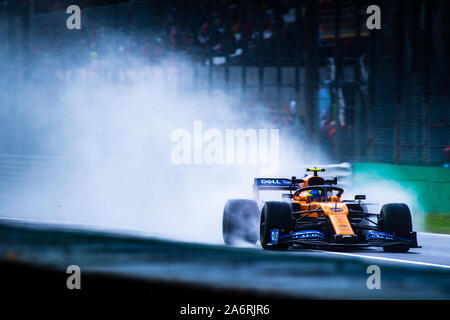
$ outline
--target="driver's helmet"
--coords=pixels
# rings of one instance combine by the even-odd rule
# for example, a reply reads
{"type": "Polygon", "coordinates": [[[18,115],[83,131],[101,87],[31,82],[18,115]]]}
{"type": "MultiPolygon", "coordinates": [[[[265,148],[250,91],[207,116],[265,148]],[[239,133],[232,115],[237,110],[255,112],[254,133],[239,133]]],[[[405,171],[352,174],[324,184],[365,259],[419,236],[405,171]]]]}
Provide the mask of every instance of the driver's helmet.
{"type": "Polygon", "coordinates": [[[308,190],[306,196],[307,196],[309,201],[316,201],[314,202],[320,201],[324,201],[326,197],[325,198],[325,194],[322,190],[316,189],[312,189],[314,190],[308,190]]]}

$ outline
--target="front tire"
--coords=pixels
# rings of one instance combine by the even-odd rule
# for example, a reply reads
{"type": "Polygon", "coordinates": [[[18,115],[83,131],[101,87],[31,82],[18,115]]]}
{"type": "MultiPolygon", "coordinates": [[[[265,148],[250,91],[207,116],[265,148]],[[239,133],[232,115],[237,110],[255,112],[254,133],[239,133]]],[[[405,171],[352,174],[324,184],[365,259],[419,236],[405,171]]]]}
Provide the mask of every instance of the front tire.
{"type": "MultiPolygon", "coordinates": [[[[409,208],[406,204],[402,203],[389,203],[391,204],[386,204],[381,208],[380,215],[378,221],[381,231],[401,237],[406,239],[411,240],[412,228],[412,221],[411,214],[409,208]]],[[[396,245],[386,246],[382,248],[386,252],[407,252],[410,248],[410,244],[398,244],[396,245]]]]}
{"type": "Polygon", "coordinates": [[[290,205],[288,203],[284,202],[268,201],[270,202],[266,202],[262,210],[261,218],[260,223],[260,239],[261,245],[264,249],[268,250],[279,249],[287,249],[289,245],[284,244],[280,244],[274,245],[275,244],[268,245],[272,242],[271,235],[271,231],[274,229],[278,229],[280,236],[288,234],[293,231],[293,223],[291,209],[290,205]]]}
{"type": "Polygon", "coordinates": [[[243,199],[232,199],[227,201],[224,208],[223,217],[222,230],[224,243],[227,245],[234,245],[241,241],[256,244],[258,237],[258,223],[260,214],[257,202],[253,200],[243,199]]]}

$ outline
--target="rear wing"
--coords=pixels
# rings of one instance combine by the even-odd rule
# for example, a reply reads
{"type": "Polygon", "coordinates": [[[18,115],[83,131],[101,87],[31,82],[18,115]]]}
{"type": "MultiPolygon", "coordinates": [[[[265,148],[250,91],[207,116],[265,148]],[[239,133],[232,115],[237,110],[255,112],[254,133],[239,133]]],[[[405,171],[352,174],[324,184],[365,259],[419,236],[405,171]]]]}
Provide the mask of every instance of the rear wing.
{"type": "Polygon", "coordinates": [[[293,179],[281,178],[255,178],[253,186],[253,193],[254,199],[258,201],[260,200],[259,193],[260,190],[280,191],[293,191],[299,188],[299,184],[300,183],[296,182],[301,180],[295,180],[294,176],[293,179]]]}

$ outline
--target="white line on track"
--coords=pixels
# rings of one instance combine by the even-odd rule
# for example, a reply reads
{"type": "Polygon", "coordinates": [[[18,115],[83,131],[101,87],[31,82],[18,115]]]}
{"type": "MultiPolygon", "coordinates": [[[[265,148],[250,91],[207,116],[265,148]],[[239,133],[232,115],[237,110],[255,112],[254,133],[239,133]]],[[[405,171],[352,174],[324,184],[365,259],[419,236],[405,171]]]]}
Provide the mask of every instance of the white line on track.
{"type": "Polygon", "coordinates": [[[450,237],[450,234],[444,234],[436,233],[422,232],[417,233],[420,234],[435,236],[439,236],[450,237]]]}
{"type": "Polygon", "coordinates": [[[450,265],[445,265],[429,263],[416,261],[407,260],[397,259],[382,257],[373,256],[356,254],[351,253],[339,252],[327,252],[327,253],[340,255],[344,255],[357,257],[371,259],[388,261],[392,262],[396,262],[409,264],[413,264],[427,266],[438,267],[443,268],[450,269],[450,265]]]}

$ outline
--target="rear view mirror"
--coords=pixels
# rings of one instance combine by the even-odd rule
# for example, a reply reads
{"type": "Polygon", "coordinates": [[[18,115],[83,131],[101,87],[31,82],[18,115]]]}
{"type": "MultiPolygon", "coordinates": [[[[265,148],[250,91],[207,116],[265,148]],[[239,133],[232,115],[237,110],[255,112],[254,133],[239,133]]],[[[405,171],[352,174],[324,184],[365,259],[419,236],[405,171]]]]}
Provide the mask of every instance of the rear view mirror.
{"type": "Polygon", "coordinates": [[[294,197],[294,195],[292,194],[282,194],[282,198],[285,199],[293,199],[294,197]]]}
{"type": "Polygon", "coordinates": [[[331,184],[337,185],[337,177],[333,177],[335,178],[332,180],[325,180],[325,184],[328,184],[333,185],[331,184]]]}
{"type": "Polygon", "coordinates": [[[355,195],[355,200],[365,200],[366,199],[366,195],[355,195]]]}

